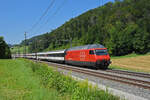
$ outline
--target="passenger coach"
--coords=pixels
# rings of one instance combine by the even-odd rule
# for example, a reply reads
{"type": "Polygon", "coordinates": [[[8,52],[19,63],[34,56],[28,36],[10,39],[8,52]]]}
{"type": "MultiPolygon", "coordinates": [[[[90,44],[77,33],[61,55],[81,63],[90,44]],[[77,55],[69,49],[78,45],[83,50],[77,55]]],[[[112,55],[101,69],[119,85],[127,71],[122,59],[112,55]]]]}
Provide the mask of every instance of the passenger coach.
{"type": "Polygon", "coordinates": [[[65,51],[66,50],[59,50],[55,51],[45,52],[37,53],[37,59],[40,60],[46,60],[56,62],[64,63],[65,51]]]}

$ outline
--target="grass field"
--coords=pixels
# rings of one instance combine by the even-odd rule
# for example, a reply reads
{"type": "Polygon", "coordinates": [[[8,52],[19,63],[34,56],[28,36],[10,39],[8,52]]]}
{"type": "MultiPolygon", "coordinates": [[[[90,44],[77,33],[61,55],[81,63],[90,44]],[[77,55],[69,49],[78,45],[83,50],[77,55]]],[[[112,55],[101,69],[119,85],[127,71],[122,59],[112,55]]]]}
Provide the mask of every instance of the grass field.
{"type": "Polygon", "coordinates": [[[121,69],[130,70],[141,72],[146,72],[150,73],[150,54],[142,55],[130,54],[130,55],[118,57],[113,57],[111,58],[112,62],[112,63],[110,67],[111,68],[117,68],[121,69]]]}
{"type": "Polygon", "coordinates": [[[56,71],[44,64],[34,63],[31,61],[23,59],[17,59],[15,60],[0,60],[0,100],[119,100],[119,98],[115,96],[112,95],[106,91],[100,90],[95,86],[91,86],[88,82],[89,81],[81,82],[73,80],[70,76],[65,76],[56,71]]]}
{"type": "Polygon", "coordinates": [[[41,85],[40,80],[39,78],[35,76],[31,69],[31,68],[25,66],[29,66],[29,64],[22,60],[0,60],[0,100],[49,100],[57,100],[58,94],[58,93],[55,89],[51,90],[44,88],[45,87],[41,85]]]}

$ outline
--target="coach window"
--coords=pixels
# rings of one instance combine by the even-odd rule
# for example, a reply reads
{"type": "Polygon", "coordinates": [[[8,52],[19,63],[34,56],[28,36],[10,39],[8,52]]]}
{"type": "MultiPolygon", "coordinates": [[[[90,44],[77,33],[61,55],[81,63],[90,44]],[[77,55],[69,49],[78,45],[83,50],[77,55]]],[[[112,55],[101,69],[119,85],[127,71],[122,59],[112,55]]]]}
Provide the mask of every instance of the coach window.
{"type": "Polygon", "coordinates": [[[89,54],[93,55],[94,54],[94,50],[90,50],[89,53],[89,54]]]}

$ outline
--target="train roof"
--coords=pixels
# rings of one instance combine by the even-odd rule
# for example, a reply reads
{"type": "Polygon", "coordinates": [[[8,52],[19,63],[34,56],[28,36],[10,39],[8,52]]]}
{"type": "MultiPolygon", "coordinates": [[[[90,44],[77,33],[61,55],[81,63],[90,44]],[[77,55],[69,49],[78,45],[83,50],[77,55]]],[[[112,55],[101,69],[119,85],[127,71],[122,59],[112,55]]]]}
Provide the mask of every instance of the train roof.
{"type": "Polygon", "coordinates": [[[58,50],[54,51],[42,52],[36,54],[51,54],[64,53],[65,52],[65,48],[64,50],[58,50]]]}
{"type": "Polygon", "coordinates": [[[99,44],[88,44],[90,45],[79,46],[67,49],[67,51],[76,50],[88,49],[99,48],[105,48],[103,45],[99,44]]]}

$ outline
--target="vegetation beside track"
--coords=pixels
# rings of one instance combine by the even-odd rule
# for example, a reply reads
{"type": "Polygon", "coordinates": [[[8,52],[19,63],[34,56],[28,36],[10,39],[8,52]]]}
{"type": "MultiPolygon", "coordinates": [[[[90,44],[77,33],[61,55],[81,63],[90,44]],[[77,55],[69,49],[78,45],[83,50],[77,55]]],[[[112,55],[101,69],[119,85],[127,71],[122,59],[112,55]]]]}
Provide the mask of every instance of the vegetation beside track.
{"type": "Polygon", "coordinates": [[[49,100],[57,100],[59,95],[57,91],[54,89],[48,89],[44,87],[41,83],[41,81],[32,71],[30,67],[32,65],[24,60],[0,60],[0,100],[49,100]]]}
{"type": "MultiPolygon", "coordinates": [[[[10,49],[12,54],[15,54],[22,53],[20,54],[24,53],[24,48],[26,47],[22,46],[14,46],[10,49]]],[[[26,48],[28,54],[29,52],[29,50],[27,45],[26,48]]]]}
{"type": "Polygon", "coordinates": [[[129,55],[117,57],[111,57],[112,63],[110,66],[110,68],[117,69],[129,70],[133,71],[142,72],[146,72],[150,73],[150,60],[149,62],[150,58],[150,54],[140,55],[135,54],[131,54],[129,55]]]}
{"type": "Polygon", "coordinates": [[[102,90],[98,90],[96,86],[94,88],[91,84],[90,86],[87,81],[83,82],[79,82],[72,79],[71,77],[63,75],[53,69],[48,67],[48,65],[44,64],[35,63],[31,61],[22,59],[17,59],[15,60],[0,60],[0,96],[2,100],[18,100],[22,99],[29,100],[51,100],[64,99],[71,100],[69,99],[76,100],[119,100],[119,98],[114,96],[110,94],[106,91],[106,92],[102,90]]]}

